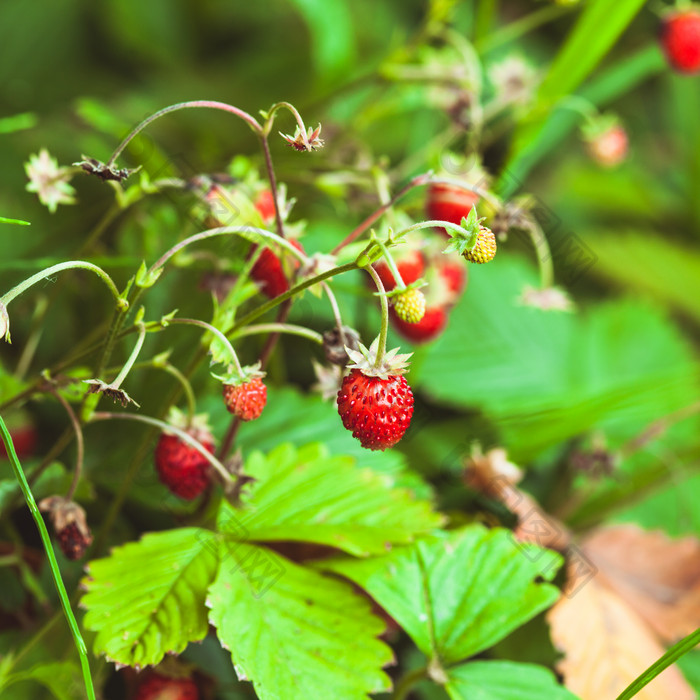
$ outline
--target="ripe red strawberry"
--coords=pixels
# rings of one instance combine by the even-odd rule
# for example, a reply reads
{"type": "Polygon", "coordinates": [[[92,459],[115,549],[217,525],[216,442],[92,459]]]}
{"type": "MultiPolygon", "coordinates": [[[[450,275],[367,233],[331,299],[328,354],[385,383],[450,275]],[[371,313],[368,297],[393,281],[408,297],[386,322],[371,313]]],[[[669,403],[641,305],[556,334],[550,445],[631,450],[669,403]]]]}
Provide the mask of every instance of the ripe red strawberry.
{"type": "Polygon", "coordinates": [[[344,378],[337,396],[338,411],[345,428],[352,431],[353,437],[359,439],[362,447],[373,450],[384,450],[400,441],[409,426],[413,411],[414,400],[411,389],[402,375],[406,368],[406,361],[409,355],[397,355],[396,349],[386,353],[378,368],[376,365],[378,338],[369,349],[360,344],[360,351],[349,351],[353,364],[347,365],[352,371],[344,378]]]}
{"type": "Polygon", "coordinates": [[[274,199],[272,193],[268,188],[260,192],[254,203],[255,208],[261,216],[265,224],[272,222],[275,218],[275,210],[274,199]]]}
{"type": "MultiPolygon", "coordinates": [[[[5,419],[6,424],[11,436],[16,454],[20,460],[32,456],[35,452],[38,439],[38,434],[36,429],[28,412],[23,409],[10,411],[5,419]]],[[[7,458],[7,453],[5,449],[4,442],[0,441],[0,459],[7,458]]]]}
{"type": "MultiPolygon", "coordinates": [[[[463,217],[467,217],[473,206],[479,201],[479,196],[474,192],[451,185],[443,184],[433,184],[429,186],[426,204],[427,217],[432,220],[442,220],[459,225],[463,217]]],[[[449,235],[443,227],[436,230],[449,235]]]]}
{"type": "MultiPolygon", "coordinates": [[[[203,455],[192,446],[182,440],[175,434],[162,433],[155,450],[155,466],[161,482],[165,484],[172,493],[186,500],[191,500],[197,497],[205,489],[209,482],[209,463],[203,455]]],[[[209,430],[201,419],[188,428],[183,428],[187,433],[200,442],[207,451],[213,453],[215,448],[213,438],[209,430]]],[[[180,413],[176,419],[171,417],[170,422],[175,425],[183,420],[180,413]]]]}
{"type": "Polygon", "coordinates": [[[421,320],[417,323],[409,323],[400,319],[392,310],[391,315],[392,324],[399,334],[413,343],[418,344],[430,342],[439,336],[447,325],[448,317],[447,309],[443,306],[427,307],[421,320]]]}
{"type": "Polygon", "coordinates": [[[223,388],[223,395],[227,410],[244,421],[248,421],[256,419],[260,416],[266,404],[267,396],[267,390],[260,376],[253,376],[249,381],[238,384],[224,383],[223,388]]]}
{"type": "Polygon", "coordinates": [[[136,693],[135,700],[200,700],[200,696],[199,691],[196,685],[191,679],[185,678],[171,678],[158,674],[153,673],[144,682],[140,684],[136,693]]]}
{"type": "Polygon", "coordinates": [[[437,271],[447,288],[454,296],[455,301],[462,293],[466,287],[467,277],[467,267],[462,260],[453,256],[446,256],[442,255],[437,261],[437,271]]]}
{"type": "MultiPolygon", "coordinates": [[[[270,298],[274,298],[285,292],[289,289],[289,283],[280,259],[270,248],[266,247],[259,256],[251,271],[251,278],[260,285],[261,291],[270,298]]],[[[286,257],[290,262],[293,269],[296,270],[299,266],[299,261],[288,254],[286,257]]],[[[300,251],[304,252],[302,245],[297,241],[291,240],[292,245],[300,251]]]]}
{"type": "Polygon", "coordinates": [[[682,10],[672,11],[664,19],[661,28],[661,42],[662,48],[671,66],[679,72],[691,74],[700,71],[700,7],[690,7],[682,10]]]}
{"type": "MultiPolygon", "coordinates": [[[[420,251],[413,249],[408,249],[395,258],[396,265],[399,272],[405,285],[408,285],[418,280],[423,274],[425,267],[425,263],[424,258],[420,251]]],[[[396,282],[386,262],[382,260],[374,264],[374,268],[381,280],[387,292],[395,288],[396,282]]]]}

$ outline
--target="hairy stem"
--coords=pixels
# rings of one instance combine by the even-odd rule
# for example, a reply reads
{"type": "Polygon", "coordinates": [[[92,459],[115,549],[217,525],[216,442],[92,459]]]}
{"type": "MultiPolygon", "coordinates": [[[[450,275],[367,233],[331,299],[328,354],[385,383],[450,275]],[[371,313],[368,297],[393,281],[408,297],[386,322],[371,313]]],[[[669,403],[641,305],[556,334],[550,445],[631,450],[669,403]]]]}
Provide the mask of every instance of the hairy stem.
{"type": "Polygon", "coordinates": [[[14,299],[35,284],[47,278],[56,273],[69,269],[86,269],[91,271],[98,275],[105,283],[116,301],[119,308],[128,307],[128,303],[120,297],[119,291],[110,276],[103,270],[99,267],[91,263],[83,261],[67,261],[67,262],[56,264],[37,273],[28,278],[13,288],[0,298],[0,302],[6,306],[14,299]]]}
{"type": "Polygon", "coordinates": [[[134,128],[130,133],[115,150],[107,163],[108,168],[112,166],[131,140],[146,127],[157,119],[172,112],[184,109],[195,108],[208,108],[222,110],[234,114],[242,119],[257,133],[261,133],[262,128],[256,119],[246,112],[234,106],[216,101],[201,100],[197,101],[191,101],[175,104],[160,110],[147,118],[134,128]]]}
{"type": "Polygon", "coordinates": [[[206,459],[222,477],[227,482],[231,481],[231,476],[222,463],[197,440],[186,432],[172,425],[158,419],[139,414],[106,412],[95,412],[91,418],[91,422],[114,419],[119,420],[125,419],[144,423],[153,426],[161,428],[161,430],[171,432],[176,434],[180,440],[186,443],[192,447],[206,459]]]}
{"type": "Polygon", "coordinates": [[[73,477],[70,485],[65,497],[68,501],[72,500],[82,474],[84,458],[84,439],[81,425],[75,413],[69,403],[60,393],[53,384],[49,383],[48,386],[50,392],[61,404],[68,415],[76,438],[76,462],[73,477]]]}
{"type": "Polygon", "coordinates": [[[381,306],[381,323],[375,367],[379,367],[386,351],[386,343],[388,331],[389,318],[388,309],[388,303],[384,286],[379,276],[372,266],[368,265],[366,268],[378,290],[381,306]]]}
{"type": "Polygon", "coordinates": [[[201,327],[215,335],[222,343],[227,350],[230,356],[232,364],[239,378],[243,378],[243,370],[234,348],[226,336],[220,331],[212,325],[203,321],[195,319],[187,319],[176,318],[167,320],[168,325],[173,324],[191,325],[201,327]]]}
{"type": "Polygon", "coordinates": [[[146,274],[147,276],[162,268],[165,262],[186,246],[195,242],[222,235],[240,235],[248,240],[251,235],[267,241],[275,242],[298,259],[303,263],[307,263],[307,256],[288,241],[277,234],[256,227],[224,226],[207,230],[190,236],[168,250],[150,267],[146,274]]]}
{"type": "Polygon", "coordinates": [[[232,330],[234,332],[247,325],[251,322],[294,296],[305,289],[317,283],[351,270],[357,269],[358,264],[354,261],[319,274],[314,277],[305,280],[278,296],[269,300],[247,314],[236,322],[232,330]]]}

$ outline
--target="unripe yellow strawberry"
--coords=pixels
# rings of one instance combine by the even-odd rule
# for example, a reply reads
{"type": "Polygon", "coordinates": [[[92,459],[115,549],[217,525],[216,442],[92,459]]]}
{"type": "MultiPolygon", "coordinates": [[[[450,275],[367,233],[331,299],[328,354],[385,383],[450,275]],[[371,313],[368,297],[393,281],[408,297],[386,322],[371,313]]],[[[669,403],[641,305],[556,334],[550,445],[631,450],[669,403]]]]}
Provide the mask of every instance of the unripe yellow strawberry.
{"type": "Polygon", "coordinates": [[[402,320],[409,323],[419,323],[422,319],[425,313],[426,305],[426,300],[424,295],[418,288],[413,288],[405,291],[397,296],[394,306],[395,311],[398,317],[402,320]]]}
{"type": "Polygon", "coordinates": [[[475,246],[470,250],[466,250],[462,253],[465,259],[471,262],[481,264],[490,262],[495,256],[497,249],[496,239],[494,233],[488,228],[480,226],[475,246]]]}

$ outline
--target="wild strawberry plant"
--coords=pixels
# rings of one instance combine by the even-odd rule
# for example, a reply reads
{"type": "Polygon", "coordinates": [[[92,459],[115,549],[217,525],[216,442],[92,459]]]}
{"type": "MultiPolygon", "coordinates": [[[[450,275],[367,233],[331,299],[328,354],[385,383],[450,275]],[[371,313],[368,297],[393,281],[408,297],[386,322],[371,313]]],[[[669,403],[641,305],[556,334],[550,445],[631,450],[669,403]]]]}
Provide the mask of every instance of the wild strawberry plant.
{"type": "MultiPolygon", "coordinates": [[[[578,317],[568,276],[577,265],[536,197],[516,192],[531,169],[553,146],[565,120],[580,120],[582,149],[602,172],[614,173],[630,156],[630,137],[618,116],[600,111],[612,84],[623,93],[653,71],[643,62],[628,74],[601,74],[580,94],[579,87],[639,10],[641,1],[591,2],[582,11],[551,63],[538,68],[514,55],[495,60],[492,51],[573,10],[549,7],[487,32],[486,9],[470,42],[449,20],[458,3],[431,3],[424,29],[413,43],[386,57],[378,72],[389,87],[375,101],[356,91],[363,119],[308,124],[293,104],[281,101],[256,116],[226,102],[199,100],[165,106],[140,122],[105,160],[76,153],[72,166],[61,166],[45,147],[27,158],[28,187],[53,214],[89,186],[112,190],[115,203],[69,257],[62,246],[41,269],[0,290],[0,337],[17,371],[0,374],[0,428],[14,480],[0,479],[2,517],[29,506],[80,662],[40,659],[29,669],[25,662],[59,618],[55,616],[15,653],[0,656],[0,690],[9,696],[31,680],[58,697],[202,698],[437,697],[494,699],[595,697],[594,672],[578,655],[560,620],[595,619],[573,596],[592,578],[591,595],[612,596],[600,544],[579,550],[571,529],[597,523],[637,487],[662,481],[641,452],[650,439],[693,416],[697,367],[677,333],[654,311],[632,301],[595,306],[578,317]],[[162,173],[132,153],[144,134],[193,110],[215,110],[237,119],[259,156],[234,155],[225,173],[174,165],[162,173]],[[410,109],[417,99],[446,120],[393,162],[371,151],[382,113],[410,109]],[[529,486],[547,501],[546,477],[551,478],[550,512],[517,486],[524,474],[499,450],[482,453],[475,436],[506,446],[535,475],[529,486]],[[299,218],[320,191],[340,213],[348,200],[362,210],[313,222],[299,218]],[[25,408],[41,401],[51,412],[51,436],[39,436],[25,408]],[[513,641],[532,629],[547,637],[537,654],[512,653],[513,641]],[[542,618],[546,611],[564,660],[557,661],[542,618]],[[476,407],[490,427],[481,433],[467,415],[476,407]],[[578,471],[555,480],[556,471],[570,461],[578,471]],[[283,179],[275,163],[296,157],[283,179]],[[507,133],[508,157],[492,152],[507,133]],[[53,321],[72,306],[74,323],[53,321]],[[299,390],[312,384],[325,403],[299,390]]],[[[697,34],[693,8],[663,16],[661,46],[675,70],[693,73],[697,34]]],[[[634,660],[609,659],[612,692],[619,693],[664,651],[656,641],[634,660]]],[[[15,548],[7,561],[35,600],[25,605],[51,606],[35,564],[15,548]]],[[[659,679],[667,696],[685,697],[687,682],[675,668],[659,679]]],[[[387,132],[388,151],[402,137],[387,132]]],[[[662,641],[682,636],[676,626],[662,641]]],[[[2,218],[7,227],[27,222],[2,218]]]]}

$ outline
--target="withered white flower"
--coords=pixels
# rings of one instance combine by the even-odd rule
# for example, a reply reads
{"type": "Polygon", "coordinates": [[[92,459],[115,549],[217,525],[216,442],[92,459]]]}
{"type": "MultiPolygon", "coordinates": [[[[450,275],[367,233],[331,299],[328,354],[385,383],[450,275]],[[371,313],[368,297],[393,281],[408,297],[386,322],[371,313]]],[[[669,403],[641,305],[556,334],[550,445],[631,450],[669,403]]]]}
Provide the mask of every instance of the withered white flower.
{"type": "Polygon", "coordinates": [[[509,55],[502,60],[491,65],[488,70],[488,76],[495,89],[498,98],[504,102],[521,104],[526,103],[532,98],[538,79],[538,74],[534,67],[525,59],[517,55],[509,55]]]}
{"type": "Polygon", "coordinates": [[[25,165],[25,171],[29,181],[26,187],[27,191],[37,193],[40,202],[46,206],[53,214],[59,204],[75,204],[75,189],[68,183],[74,174],[70,168],[59,166],[57,160],[51,156],[46,149],[42,149],[39,153],[30,155],[29,160],[25,165]]]}

